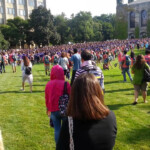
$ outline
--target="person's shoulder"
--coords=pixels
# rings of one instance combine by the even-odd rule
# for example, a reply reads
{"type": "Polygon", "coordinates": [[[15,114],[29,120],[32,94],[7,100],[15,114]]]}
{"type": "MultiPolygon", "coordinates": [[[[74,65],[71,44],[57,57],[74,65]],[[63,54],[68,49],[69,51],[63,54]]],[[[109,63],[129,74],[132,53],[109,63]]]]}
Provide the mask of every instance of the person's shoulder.
{"type": "Polygon", "coordinates": [[[115,113],[114,112],[110,110],[109,113],[108,117],[115,118],[116,118],[115,113]]]}

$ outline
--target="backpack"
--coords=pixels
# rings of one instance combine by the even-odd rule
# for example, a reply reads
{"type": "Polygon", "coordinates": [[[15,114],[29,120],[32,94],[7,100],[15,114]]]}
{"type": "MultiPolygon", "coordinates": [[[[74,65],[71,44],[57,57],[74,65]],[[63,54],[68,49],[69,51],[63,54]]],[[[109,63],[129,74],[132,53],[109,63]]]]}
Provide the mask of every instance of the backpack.
{"type": "MultiPolygon", "coordinates": [[[[101,83],[101,75],[97,70],[97,66],[93,65],[93,66],[89,68],[90,67],[86,66],[82,67],[83,70],[87,71],[87,72],[95,75],[99,82],[100,83],[101,83]]],[[[100,85],[101,85],[102,84],[100,84],[100,85]]]]}
{"type": "Polygon", "coordinates": [[[131,60],[129,56],[126,56],[126,66],[130,66],[131,64],[131,60]]]}
{"type": "Polygon", "coordinates": [[[31,73],[31,69],[32,71],[31,67],[26,67],[25,69],[25,73],[26,75],[30,75],[31,73]]]}
{"type": "Polygon", "coordinates": [[[143,82],[150,82],[150,70],[149,69],[144,67],[144,73],[143,78],[143,82]]]}
{"type": "Polygon", "coordinates": [[[45,56],[44,61],[45,64],[49,64],[49,57],[47,56],[45,56]]]}
{"type": "Polygon", "coordinates": [[[63,95],[61,96],[60,97],[58,103],[59,108],[60,112],[61,117],[62,116],[66,116],[66,111],[69,99],[69,94],[67,92],[67,82],[65,82],[64,85],[63,95]]]}
{"type": "Polygon", "coordinates": [[[16,61],[16,59],[15,55],[12,55],[13,62],[14,61],[16,61]]]}
{"type": "Polygon", "coordinates": [[[56,56],[54,56],[54,64],[57,64],[58,62],[58,57],[56,56]]]}
{"type": "Polygon", "coordinates": [[[2,63],[4,63],[4,59],[2,55],[2,61],[1,59],[2,63]]]}

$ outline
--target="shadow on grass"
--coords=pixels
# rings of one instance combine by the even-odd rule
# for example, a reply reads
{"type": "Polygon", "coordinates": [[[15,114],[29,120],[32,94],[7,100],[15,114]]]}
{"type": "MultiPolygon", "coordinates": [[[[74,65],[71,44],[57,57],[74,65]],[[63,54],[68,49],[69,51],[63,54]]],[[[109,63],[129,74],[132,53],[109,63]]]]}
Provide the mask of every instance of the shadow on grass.
{"type": "Polygon", "coordinates": [[[47,82],[51,79],[46,78],[48,79],[44,79],[40,80],[38,78],[35,82],[34,80],[33,83],[42,82],[47,82]]]}
{"type": "Polygon", "coordinates": [[[103,84],[108,84],[119,83],[123,83],[123,81],[109,81],[111,82],[106,82],[103,84]]]}
{"type": "Polygon", "coordinates": [[[32,93],[29,91],[8,91],[0,92],[0,94],[5,94],[16,93],[20,94],[31,93],[31,94],[34,93],[44,93],[46,91],[42,90],[44,91],[32,91],[32,93]]]}
{"type": "MultiPolygon", "coordinates": [[[[140,141],[147,142],[145,141],[150,141],[150,124],[149,126],[141,128],[142,129],[133,129],[126,137],[126,141],[128,144],[131,143],[133,144],[134,142],[135,144],[138,143],[140,141]]],[[[147,143],[147,145],[150,145],[150,143],[147,143]]],[[[125,132],[124,134],[126,134],[125,132]]]]}
{"type": "Polygon", "coordinates": [[[121,108],[122,107],[128,106],[133,104],[115,104],[113,105],[107,105],[107,107],[111,110],[117,110],[121,108]]]}
{"type": "Polygon", "coordinates": [[[33,75],[34,78],[41,77],[46,77],[46,75],[33,75]]]}
{"type": "Polygon", "coordinates": [[[132,91],[134,89],[132,88],[127,88],[129,89],[124,89],[112,90],[104,91],[107,93],[112,93],[119,92],[132,91]]]}
{"type": "Polygon", "coordinates": [[[106,78],[106,76],[111,77],[122,76],[121,74],[119,75],[105,75],[106,78]]]}
{"type": "Polygon", "coordinates": [[[37,72],[41,72],[41,71],[45,72],[45,70],[37,70],[37,72]]]}

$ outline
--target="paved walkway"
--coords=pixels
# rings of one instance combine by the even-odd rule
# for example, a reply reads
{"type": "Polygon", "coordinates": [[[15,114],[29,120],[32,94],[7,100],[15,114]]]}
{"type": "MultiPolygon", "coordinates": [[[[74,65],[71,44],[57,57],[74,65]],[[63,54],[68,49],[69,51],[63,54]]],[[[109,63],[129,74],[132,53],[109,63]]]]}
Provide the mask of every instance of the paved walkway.
{"type": "Polygon", "coordinates": [[[0,150],[4,150],[3,139],[2,138],[1,129],[0,131],[0,150]]]}

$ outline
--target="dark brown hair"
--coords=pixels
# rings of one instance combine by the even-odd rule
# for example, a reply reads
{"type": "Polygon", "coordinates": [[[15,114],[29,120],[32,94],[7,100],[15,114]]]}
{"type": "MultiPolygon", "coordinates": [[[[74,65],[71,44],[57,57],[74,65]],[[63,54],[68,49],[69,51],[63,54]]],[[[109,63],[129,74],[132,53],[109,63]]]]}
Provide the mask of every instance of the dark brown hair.
{"type": "Polygon", "coordinates": [[[136,63],[135,61],[134,67],[137,69],[142,69],[145,63],[146,63],[145,59],[143,55],[138,55],[136,58],[136,63]]]}
{"type": "Polygon", "coordinates": [[[24,66],[27,66],[25,67],[29,66],[30,61],[29,60],[27,56],[24,56],[23,58],[24,66]]]}
{"type": "Polygon", "coordinates": [[[78,77],[75,81],[72,87],[71,92],[68,108],[67,112],[68,116],[72,116],[74,118],[81,120],[96,120],[104,118],[109,114],[109,109],[104,105],[103,92],[96,77],[92,74],[88,73],[84,73],[78,77]]]}

